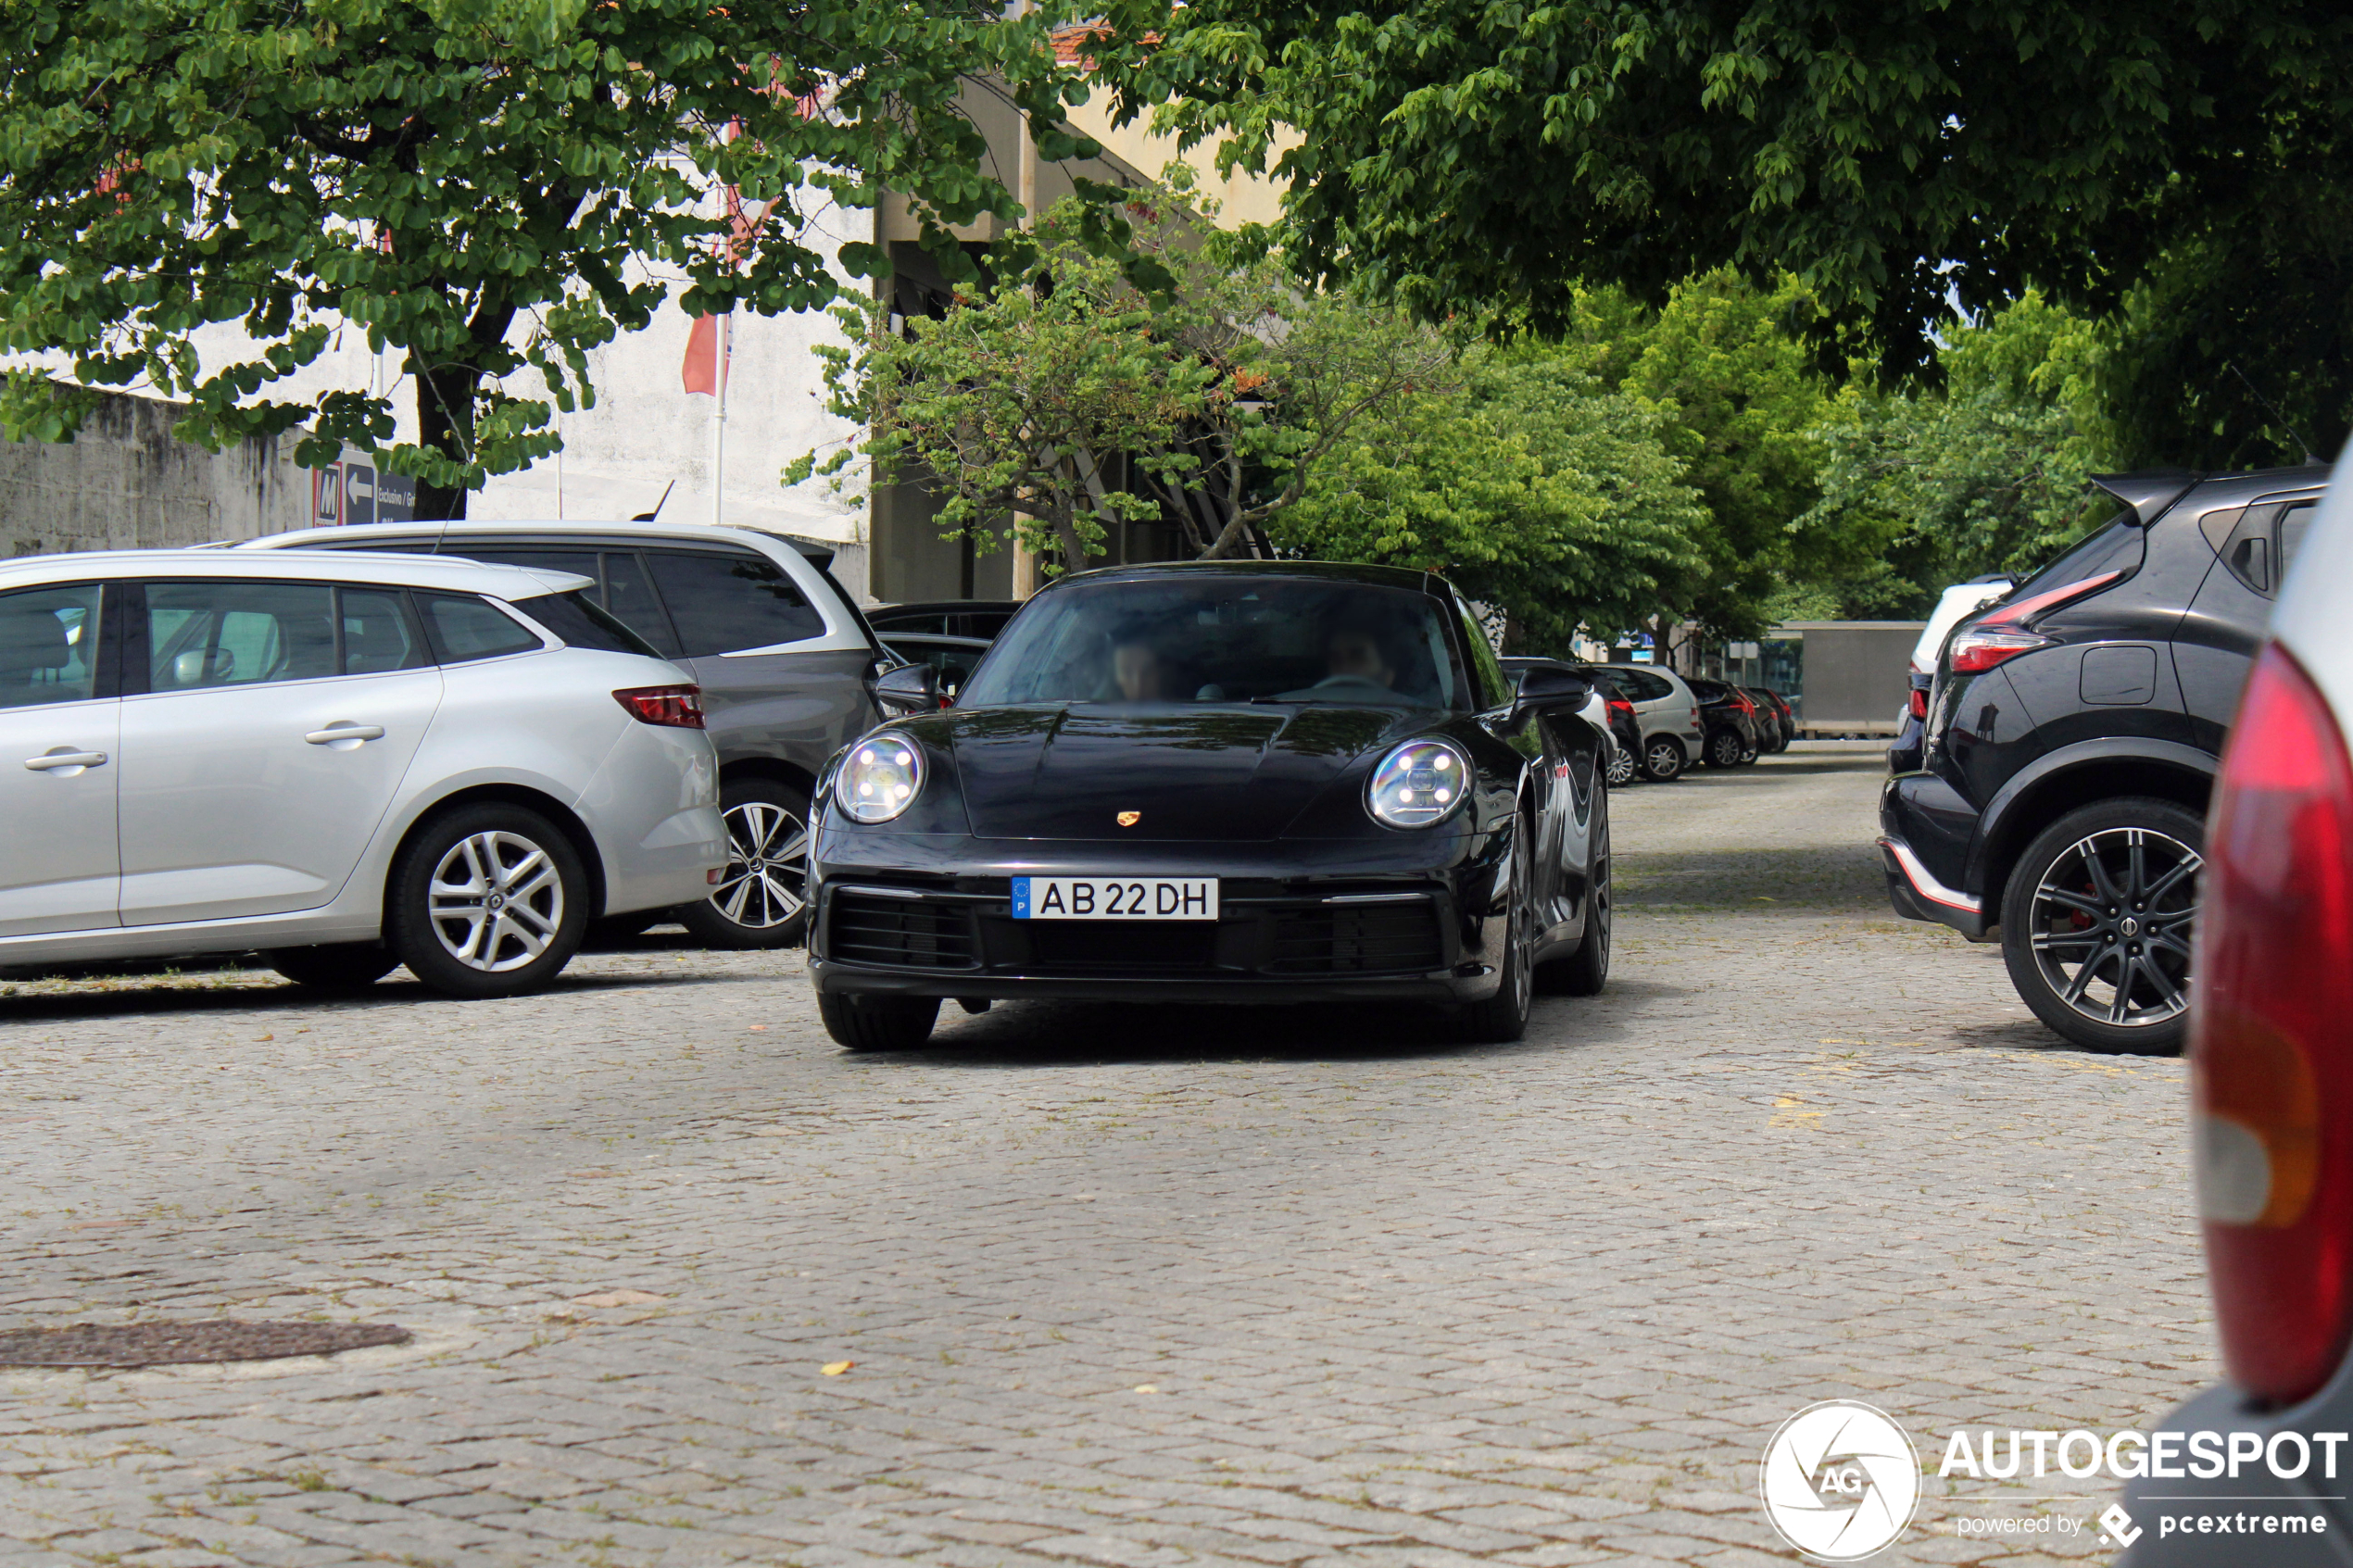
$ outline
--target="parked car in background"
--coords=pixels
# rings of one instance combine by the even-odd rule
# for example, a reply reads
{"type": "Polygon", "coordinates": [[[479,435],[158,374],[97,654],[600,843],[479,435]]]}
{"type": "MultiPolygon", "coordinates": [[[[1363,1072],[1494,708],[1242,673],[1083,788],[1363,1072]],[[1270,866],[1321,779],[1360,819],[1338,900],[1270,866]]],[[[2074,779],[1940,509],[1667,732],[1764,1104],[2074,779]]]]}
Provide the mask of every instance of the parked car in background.
{"type": "Polygon", "coordinates": [[[1612,788],[1629,784],[1637,775],[1636,760],[1641,738],[1632,708],[1607,679],[1605,667],[1544,658],[1514,656],[1498,659],[1506,675],[1516,682],[1530,670],[1541,667],[1556,670],[1588,682],[1592,693],[1577,713],[1580,720],[1609,737],[1606,759],[1603,765],[1604,775],[1612,788]]]}
{"type": "Polygon", "coordinates": [[[1640,775],[1650,782],[1667,782],[1677,778],[1698,754],[1705,735],[1698,702],[1682,678],[1672,671],[1645,665],[1613,663],[1592,668],[1605,669],[1612,684],[1632,707],[1641,735],[1641,746],[1636,755],[1640,775]]]}
{"type": "Polygon", "coordinates": [[[1702,759],[1713,768],[1727,769],[1755,762],[1761,748],[1761,726],[1756,704],[1739,688],[1713,679],[1692,678],[1686,682],[1697,700],[1705,734],[1701,748],[1702,759]]]}
{"type": "MultiPolygon", "coordinates": [[[[2221,760],[2206,835],[2196,997],[2191,1011],[2191,1148],[2226,1378],[2157,1424],[2162,1431],[2217,1434],[2229,1468],[2192,1462],[2130,1481],[2123,1502],[2140,1536],[2121,1561],[2131,1568],[2316,1568],[2344,1564],[2353,1510],[2347,1505],[2342,1436],[2353,1424],[2353,495],[2331,494],[2322,505],[2254,668],[2221,760]],[[2230,1534],[2199,1528],[2196,1515],[2239,1515],[2230,1534]],[[2244,1541],[2250,1520],[2265,1528],[2259,1548],[2244,1541]]],[[[2219,569],[2253,593],[2298,554],[2301,499],[2279,501],[2269,489],[2207,532],[2221,537],[2219,569]]],[[[2170,521],[2151,532],[2147,571],[2170,521]]]]}
{"type": "Polygon", "coordinates": [[[1743,686],[1743,691],[1755,706],[1759,729],[1760,750],[1769,753],[1782,753],[1795,738],[1797,727],[1793,709],[1783,696],[1768,688],[1743,686]]]}
{"type": "Polygon", "coordinates": [[[1891,897],[1900,914],[1946,923],[1974,940],[1999,935],[2013,984],[2039,1019],[2078,1046],[2095,1050],[2178,1051],[2184,1035],[2208,802],[2221,750],[2284,567],[2294,559],[2322,493],[2327,469],[2309,467],[2200,478],[2182,471],[2098,479],[2126,509],[1993,606],[1961,621],[1942,647],[1919,768],[1891,777],[1882,795],[1881,840],[1891,897]]]}
{"type": "Polygon", "coordinates": [[[1022,601],[950,600],[897,604],[879,607],[867,612],[869,622],[878,633],[922,633],[993,640],[1022,606],[1022,601]]]}
{"type": "Polygon", "coordinates": [[[672,906],[698,897],[726,860],[714,757],[695,684],[598,604],[582,577],[416,557],[182,550],[39,556],[0,563],[0,965],[259,948],[278,971],[305,985],[364,985],[404,963],[427,986],[460,997],[507,996],[546,985],[566,966],[593,917],[672,906]]]}
{"type": "MultiPolygon", "coordinates": [[[[831,576],[824,549],[749,529],[648,522],[469,521],[446,524],[390,523],[308,530],[249,540],[239,551],[412,551],[578,573],[592,580],[597,602],[686,670],[703,690],[710,734],[720,760],[722,798],[734,855],[720,884],[673,914],[708,945],[744,949],[797,944],[805,927],[804,881],[810,794],[827,757],[885,716],[873,690],[877,674],[899,660],[885,652],[850,596],[831,576]]],[[[640,929],[663,916],[648,910],[632,922],[640,929]]]]}
{"type": "Polygon", "coordinates": [[[1057,579],[1009,625],[953,710],[893,721],[849,747],[820,785],[810,970],[828,1032],[853,1050],[912,1047],[928,1036],[944,997],[974,1010],[1000,997],[1053,997],[1262,1004],[1343,999],[1430,1003],[1453,1009],[1454,1031],[1480,1041],[1519,1038],[1540,972],[1571,994],[1599,992],[1609,959],[1610,875],[1604,736],[1573,717],[1592,695],[1587,682],[1549,668],[1506,678],[1469,606],[1429,573],[1373,566],[1235,561],[1116,567],[1057,579]]]}
{"type": "Polygon", "coordinates": [[[925,665],[934,671],[941,696],[951,703],[991,645],[989,639],[923,633],[892,632],[883,645],[886,652],[902,663],[925,665]]]}
{"type": "Polygon", "coordinates": [[[1962,619],[2006,596],[2015,586],[2014,579],[2005,574],[1992,574],[1945,588],[1915,645],[1909,662],[1907,706],[1897,716],[1897,734],[1889,750],[1891,774],[1917,770],[1924,741],[1929,696],[1941,650],[1947,636],[1962,619]]]}

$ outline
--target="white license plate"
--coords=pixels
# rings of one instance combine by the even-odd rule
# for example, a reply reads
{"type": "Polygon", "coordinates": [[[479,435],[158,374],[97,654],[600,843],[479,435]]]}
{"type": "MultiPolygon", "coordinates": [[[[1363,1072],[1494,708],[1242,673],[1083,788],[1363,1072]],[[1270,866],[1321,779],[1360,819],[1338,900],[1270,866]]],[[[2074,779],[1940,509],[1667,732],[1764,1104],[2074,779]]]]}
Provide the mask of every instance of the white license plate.
{"type": "Polygon", "coordinates": [[[1218,879],[1212,878],[1118,877],[1016,877],[1012,879],[1013,918],[1026,920],[1070,919],[1074,920],[1215,921],[1218,917],[1218,879]]]}

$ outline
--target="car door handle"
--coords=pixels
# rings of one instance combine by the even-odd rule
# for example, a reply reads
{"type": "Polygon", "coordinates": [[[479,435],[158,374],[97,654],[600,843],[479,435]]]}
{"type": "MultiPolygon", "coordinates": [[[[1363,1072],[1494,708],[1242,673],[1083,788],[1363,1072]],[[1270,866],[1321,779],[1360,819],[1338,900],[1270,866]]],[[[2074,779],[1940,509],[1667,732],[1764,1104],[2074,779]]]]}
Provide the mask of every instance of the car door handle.
{"type": "Polygon", "coordinates": [[[93,751],[78,752],[55,752],[26,759],[23,766],[30,771],[45,771],[61,768],[79,768],[104,765],[107,760],[107,753],[93,751]]]}
{"type": "Polygon", "coordinates": [[[381,738],[386,734],[383,726],[343,724],[308,733],[304,737],[308,744],[323,746],[342,741],[367,741],[381,738]]]}

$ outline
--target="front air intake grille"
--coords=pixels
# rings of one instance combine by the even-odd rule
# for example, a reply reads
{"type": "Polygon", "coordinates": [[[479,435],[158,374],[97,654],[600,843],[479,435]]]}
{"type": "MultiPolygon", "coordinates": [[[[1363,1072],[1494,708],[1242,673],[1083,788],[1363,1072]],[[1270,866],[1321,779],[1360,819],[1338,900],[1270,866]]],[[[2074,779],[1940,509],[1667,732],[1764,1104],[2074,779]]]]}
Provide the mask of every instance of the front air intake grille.
{"type": "Polygon", "coordinates": [[[1031,946],[1031,963],[1037,972],[1054,974],[1125,973],[1157,975],[1212,972],[1215,968],[1217,923],[1207,922],[1025,922],[1031,946]]]}
{"type": "Polygon", "coordinates": [[[1293,974],[1318,974],[1429,972],[1444,967],[1436,911],[1428,902],[1341,906],[1281,910],[1276,915],[1269,972],[1293,974]]]}
{"type": "Polygon", "coordinates": [[[845,890],[834,893],[828,907],[828,956],[837,961],[867,965],[923,969],[972,969],[978,966],[967,907],[845,890]]]}

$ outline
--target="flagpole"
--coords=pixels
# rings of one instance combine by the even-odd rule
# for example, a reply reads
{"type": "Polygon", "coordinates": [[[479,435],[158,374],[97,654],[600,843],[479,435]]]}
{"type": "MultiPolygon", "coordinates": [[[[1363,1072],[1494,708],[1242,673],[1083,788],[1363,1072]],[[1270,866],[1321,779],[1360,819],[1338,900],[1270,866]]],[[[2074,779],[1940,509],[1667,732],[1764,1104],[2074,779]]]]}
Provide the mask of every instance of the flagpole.
{"type": "Polygon", "coordinates": [[[732,322],[731,313],[720,317],[714,335],[714,358],[715,400],[711,458],[712,488],[711,521],[714,527],[724,523],[724,471],[727,385],[729,378],[732,322]]]}

